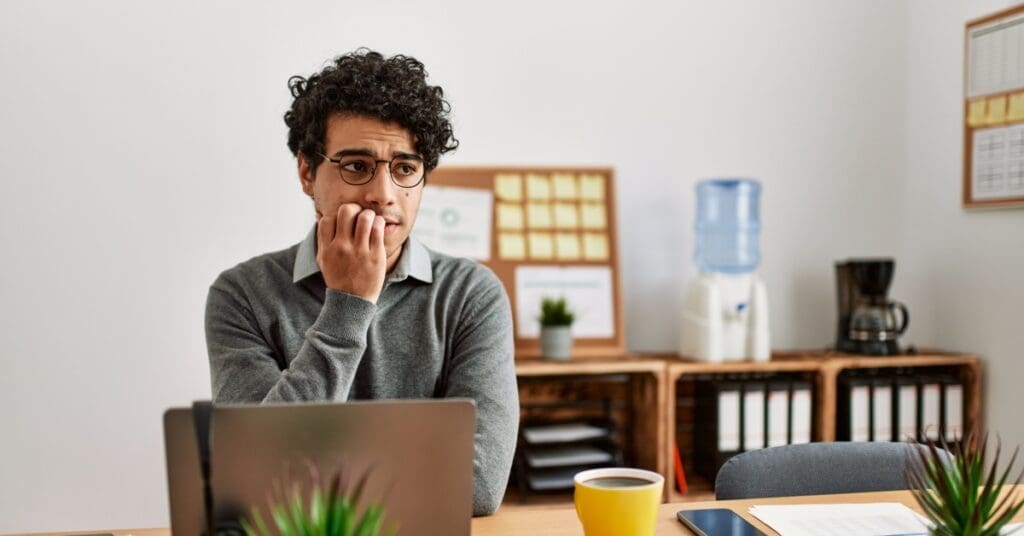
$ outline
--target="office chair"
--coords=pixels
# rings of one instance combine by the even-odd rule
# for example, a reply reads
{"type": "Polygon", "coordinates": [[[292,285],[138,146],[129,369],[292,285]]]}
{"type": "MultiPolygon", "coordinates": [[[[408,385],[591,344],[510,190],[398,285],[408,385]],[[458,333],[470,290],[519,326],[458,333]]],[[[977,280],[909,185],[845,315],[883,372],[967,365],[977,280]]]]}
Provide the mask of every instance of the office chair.
{"type": "MultiPolygon", "coordinates": [[[[901,443],[834,442],[791,445],[761,449],[736,455],[724,463],[717,475],[715,485],[716,500],[737,499],[897,490],[909,489],[905,479],[905,470],[911,455],[916,455],[911,449],[925,449],[924,445],[901,443]]],[[[952,458],[948,451],[943,451],[948,464],[952,458]]]]}

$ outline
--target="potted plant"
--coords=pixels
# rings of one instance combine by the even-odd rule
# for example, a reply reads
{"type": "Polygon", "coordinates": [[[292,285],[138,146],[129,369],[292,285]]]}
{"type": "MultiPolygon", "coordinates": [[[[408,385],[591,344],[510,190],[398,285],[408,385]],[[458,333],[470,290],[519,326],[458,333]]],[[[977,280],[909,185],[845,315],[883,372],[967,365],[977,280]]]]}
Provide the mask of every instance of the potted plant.
{"type": "Polygon", "coordinates": [[[540,321],[541,327],[541,345],[543,356],[548,359],[563,360],[569,359],[571,355],[572,339],[571,326],[575,318],[574,314],[568,307],[564,297],[554,298],[542,297],[540,321]]]}
{"type": "Polygon", "coordinates": [[[379,503],[371,502],[360,511],[359,504],[362,493],[369,476],[369,471],[361,477],[350,492],[341,470],[336,471],[325,489],[315,466],[308,462],[310,482],[308,496],[305,500],[299,482],[281,484],[275,480],[273,493],[268,493],[268,510],[276,531],[271,531],[257,507],[253,507],[249,518],[239,520],[247,536],[376,536],[384,534],[394,535],[398,530],[392,526],[388,532],[383,531],[385,515],[384,507],[379,503]]]}
{"type": "Polygon", "coordinates": [[[1003,493],[1004,484],[1019,484],[1024,473],[1019,474],[1015,480],[1007,481],[1019,451],[1018,446],[1001,474],[998,470],[1001,446],[997,444],[991,464],[986,461],[988,434],[980,438],[972,433],[950,449],[943,439],[938,442],[928,441],[924,449],[915,449],[907,469],[907,479],[916,500],[932,524],[929,533],[938,536],[997,536],[1001,530],[1024,506],[1024,499],[1015,491],[1003,493]],[[953,453],[953,459],[948,459],[944,451],[953,453]]]}

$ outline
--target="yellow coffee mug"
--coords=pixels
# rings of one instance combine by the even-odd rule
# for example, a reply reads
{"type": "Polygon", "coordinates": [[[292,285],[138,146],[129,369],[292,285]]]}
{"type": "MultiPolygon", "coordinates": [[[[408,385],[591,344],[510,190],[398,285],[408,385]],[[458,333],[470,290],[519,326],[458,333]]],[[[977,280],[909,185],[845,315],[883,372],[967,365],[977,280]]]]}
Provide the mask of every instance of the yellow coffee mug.
{"type": "Polygon", "coordinates": [[[664,479],[660,474],[646,470],[627,468],[602,468],[583,471],[575,475],[575,507],[586,536],[650,536],[654,534],[659,506],[661,502],[664,479]]]}

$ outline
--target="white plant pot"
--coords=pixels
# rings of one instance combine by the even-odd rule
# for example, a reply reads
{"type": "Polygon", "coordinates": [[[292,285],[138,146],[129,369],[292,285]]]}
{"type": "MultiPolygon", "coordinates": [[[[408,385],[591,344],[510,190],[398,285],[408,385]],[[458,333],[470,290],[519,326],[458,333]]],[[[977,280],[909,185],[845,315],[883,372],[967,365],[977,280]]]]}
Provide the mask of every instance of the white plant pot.
{"type": "Polygon", "coordinates": [[[567,360],[571,357],[572,341],[572,337],[571,326],[542,326],[540,340],[543,357],[546,359],[559,360],[567,360]]]}

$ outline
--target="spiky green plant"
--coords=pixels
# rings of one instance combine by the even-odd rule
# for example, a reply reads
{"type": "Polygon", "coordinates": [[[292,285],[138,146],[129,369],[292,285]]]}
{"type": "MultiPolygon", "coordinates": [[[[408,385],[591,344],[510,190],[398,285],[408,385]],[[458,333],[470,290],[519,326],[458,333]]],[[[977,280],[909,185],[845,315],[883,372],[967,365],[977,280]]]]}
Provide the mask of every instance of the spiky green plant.
{"type": "MultiPolygon", "coordinates": [[[[273,492],[268,495],[268,508],[278,535],[283,536],[378,536],[382,534],[394,535],[398,530],[392,527],[388,532],[382,532],[385,513],[384,507],[378,503],[370,503],[359,513],[358,505],[370,473],[366,471],[349,494],[341,469],[335,472],[325,491],[315,466],[309,464],[311,484],[307,502],[304,499],[300,482],[282,485],[280,481],[275,481],[273,492]]],[[[240,520],[247,536],[272,536],[276,533],[270,530],[258,508],[254,506],[249,519],[240,520]]]]}
{"type": "MultiPolygon", "coordinates": [[[[998,441],[991,464],[987,463],[988,434],[981,436],[970,434],[951,448],[944,440],[928,441],[923,449],[914,449],[906,474],[909,486],[918,504],[934,525],[930,533],[939,536],[995,536],[1024,507],[1024,500],[1015,489],[1004,493],[1003,486],[1007,483],[1019,451],[1018,446],[1001,474],[998,470],[1002,442],[998,441]],[[943,451],[951,451],[955,458],[948,460],[943,451]]],[[[1010,484],[1020,484],[1023,470],[1010,484]]]]}
{"type": "Polygon", "coordinates": [[[542,326],[569,326],[574,322],[575,315],[568,307],[564,297],[554,298],[546,297],[542,297],[540,322],[542,326]]]}

